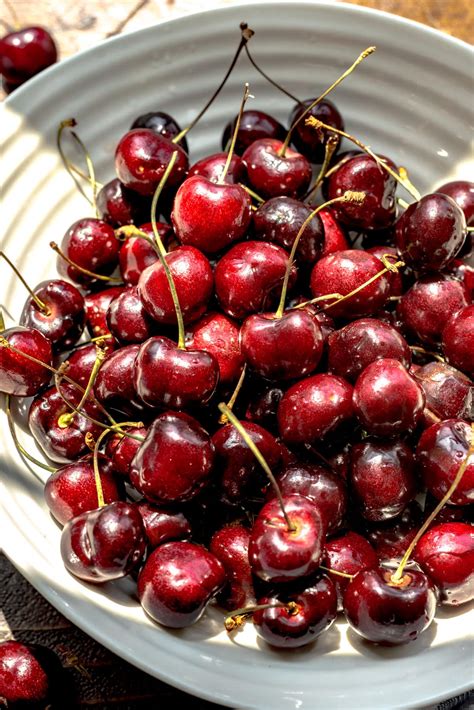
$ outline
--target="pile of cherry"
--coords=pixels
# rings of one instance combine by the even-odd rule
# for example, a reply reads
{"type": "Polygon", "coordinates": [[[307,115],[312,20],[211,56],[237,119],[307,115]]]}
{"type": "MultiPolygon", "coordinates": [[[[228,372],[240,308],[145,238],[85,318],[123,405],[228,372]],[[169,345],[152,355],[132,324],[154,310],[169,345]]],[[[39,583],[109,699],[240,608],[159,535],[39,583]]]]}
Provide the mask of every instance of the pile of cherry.
{"type": "MultiPolygon", "coordinates": [[[[161,625],[178,628],[197,622],[212,599],[225,610],[229,634],[249,619],[267,643],[288,648],[309,644],[332,625],[341,609],[356,632],[375,643],[396,644],[414,639],[431,624],[437,604],[460,605],[474,597],[474,527],[469,523],[474,495],[473,377],[474,373],[474,276],[470,233],[474,224],[474,183],[454,181],[421,198],[403,169],[348,136],[337,107],[327,99],[296,101],[288,131],[273,117],[259,110],[245,110],[246,90],[239,115],[223,130],[222,151],[190,165],[185,131],[165,112],[140,115],[118,143],[115,158],[117,177],[98,191],[91,163],[89,177],[64,158],[72,174],[92,187],[97,215],[74,222],[57,246],[59,279],[46,280],[31,291],[17,326],[4,330],[0,342],[0,390],[6,393],[12,433],[10,397],[33,397],[27,418],[32,436],[53,467],[45,486],[46,503],[62,527],[61,552],[67,570],[80,579],[98,585],[129,575],[136,579],[138,598],[146,613],[161,625]],[[339,152],[342,137],[354,140],[354,150],[339,152]],[[398,186],[405,188],[411,204],[396,196],[398,186]],[[91,341],[77,345],[86,327],[91,341]]],[[[61,124],[63,139],[74,121],[61,124]]]]}

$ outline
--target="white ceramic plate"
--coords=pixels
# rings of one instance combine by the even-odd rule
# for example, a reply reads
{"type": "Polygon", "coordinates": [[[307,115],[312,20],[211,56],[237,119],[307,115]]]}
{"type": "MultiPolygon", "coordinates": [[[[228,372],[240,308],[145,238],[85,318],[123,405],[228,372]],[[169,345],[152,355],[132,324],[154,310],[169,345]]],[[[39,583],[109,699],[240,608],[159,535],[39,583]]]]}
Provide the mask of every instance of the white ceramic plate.
{"type": "MultiPolygon", "coordinates": [[[[51,239],[59,240],[72,221],[91,213],[61,166],[55,148],[55,130],[60,120],[74,115],[102,180],[113,176],[113,150],[118,139],[138,114],[151,109],[165,109],[185,126],[219,82],[237,43],[239,22],[245,20],[257,31],[252,51],[264,67],[302,99],[327,86],[366,47],[375,43],[379,48],[333,96],[352,132],[409,169],[414,182],[423,191],[447,178],[468,172],[473,56],[468,45],[409,21],[353,6],[328,3],[289,2],[232,7],[175,20],[106,42],[44,72],[8,99],[2,121],[7,129],[1,175],[4,180],[4,248],[31,283],[55,275],[54,259],[47,245],[51,239]]],[[[144,616],[127,581],[96,589],[80,583],[65,572],[59,553],[59,531],[43,502],[42,485],[15,454],[2,412],[0,440],[2,455],[1,489],[2,523],[1,547],[21,572],[54,606],[93,637],[140,668],[180,688],[225,705],[266,710],[301,710],[314,707],[384,709],[427,705],[467,689],[472,679],[472,650],[467,611],[448,614],[441,611],[429,631],[411,646],[383,651],[360,641],[340,621],[312,647],[294,652],[276,652],[256,641],[251,625],[231,643],[222,631],[222,617],[215,609],[193,628],[178,633],[159,628],[144,616]]],[[[243,57],[226,90],[189,138],[193,157],[219,150],[222,126],[236,112],[244,80],[250,80],[255,105],[286,120],[292,104],[261,79],[243,57]]],[[[26,293],[2,266],[0,285],[0,300],[12,321],[18,319],[26,293]]],[[[24,433],[28,448],[35,447],[24,433]]]]}

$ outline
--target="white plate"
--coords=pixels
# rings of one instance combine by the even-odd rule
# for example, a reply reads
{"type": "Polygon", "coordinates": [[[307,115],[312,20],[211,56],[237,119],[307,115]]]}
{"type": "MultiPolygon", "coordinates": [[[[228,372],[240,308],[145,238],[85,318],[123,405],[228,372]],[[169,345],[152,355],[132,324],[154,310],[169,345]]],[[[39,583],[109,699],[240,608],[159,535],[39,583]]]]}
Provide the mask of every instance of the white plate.
{"type": "MultiPolygon", "coordinates": [[[[117,140],[138,113],[163,108],[185,125],[218,83],[236,47],[239,21],[246,20],[256,31],[252,52],[267,70],[300,97],[312,96],[328,84],[366,47],[375,43],[379,49],[333,94],[349,130],[409,169],[413,180],[423,191],[448,177],[468,173],[473,54],[468,45],[409,21],[353,6],[325,3],[288,2],[227,8],[171,21],[105,42],[44,72],[8,99],[2,120],[7,130],[1,175],[4,179],[4,248],[32,283],[55,274],[54,259],[47,245],[52,238],[58,241],[74,219],[91,214],[60,164],[54,144],[57,122],[73,115],[79,122],[79,132],[90,149],[101,180],[113,176],[113,151],[117,140]]],[[[42,485],[18,458],[10,439],[2,412],[0,442],[3,455],[0,502],[3,510],[1,545],[14,564],[54,606],[93,637],[140,668],[180,688],[228,706],[279,710],[316,708],[390,708],[423,706],[465,690],[472,680],[471,649],[467,612],[440,613],[427,633],[410,646],[384,651],[360,642],[341,621],[313,646],[297,652],[276,652],[256,641],[250,625],[232,644],[223,633],[220,613],[213,609],[202,622],[180,633],[161,629],[146,618],[131,594],[132,585],[124,582],[97,589],[81,584],[65,572],[59,554],[59,531],[43,502],[42,485]]],[[[250,80],[255,105],[286,120],[292,104],[259,77],[243,57],[225,92],[189,138],[194,157],[218,150],[223,125],[236,112],[244,80],[250,80]]],[[[2,267],[0,298],[12,320],[19,317],[26,292],[2,267]]]]}

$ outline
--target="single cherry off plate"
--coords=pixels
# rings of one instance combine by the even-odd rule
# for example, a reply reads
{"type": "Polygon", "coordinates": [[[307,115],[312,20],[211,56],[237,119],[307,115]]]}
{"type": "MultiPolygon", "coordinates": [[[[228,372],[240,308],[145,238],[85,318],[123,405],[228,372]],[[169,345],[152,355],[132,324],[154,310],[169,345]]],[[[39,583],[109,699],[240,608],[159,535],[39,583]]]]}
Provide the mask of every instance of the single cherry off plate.
{"type": "MultiPolygon", "coordinates": [[[[343,106],[346,124],[356,130],[360,107],[352,104],[352,92],[362,101],[376,103],[387,98],[390,109],[381,123],[379,114],[365,113],[363,134],[383,152],[404,164],[401,154],[415,134],[425,157],[413,165],[412,180],[423,191],[447,181],[446,164],[462,162],[464,146],[445,129],[444,107],[449,103],[464,135],[470,109],[462,99],[462,91],[470,91],[470,51],[454,40],[396,18],[379,15],[359,7],[320,3],[316,6],[293,2],[271,8],[254,4],[245,8],[226,8],[200,18],[190,17],[114,40],[114,44],[104,44],[18,89],[8,101],[17,128],[19,115],[29,121],[34,105],[50,106],[54,98],[60,118],[74,115],[79,99],[84,128],[81,135],[95,155],[102,155],[103,137],[91,140],[94,126],[104,125],[104,105],[111,132],[118,138],[139,111],[131,111],[129,102],[143,105],[144,94],[160,98],[160,107],[152,100],[142,111],[164,107],[184,126],[188,107],[198,107],[217,85],[230,58],[239,22],[244,19],[259,32],[254,55],[275,78],[304,79],[308,59],[318,67],[318,87],[328,86],[342,67],[350,64],[356,52],[374,42],[385,51],[368,59],[353,85],[345,84],[339,90],[348,96],[343,106]],[[189,67],[187,56],[177,56],[178,35],[195,47],[193,55],[203,72],[183,75],[183,66],[189,67]],[[412,69],[400,82],[401,38],[417,57],[412,69]],[[396,130],[405,122],[411,93],[417,94],[417,111],[410,114],[411,136],[396,130]],[[118,70],[103,84],[103,56],[116,59],[118,70]],[[126,80],[128,100],[118,102],[116,113],[109,112],[109,98],[120,96],[126,80]],[[168,64],[149,62],[159,42],[160,49],[172,58],[168,64]],[[80,98],[65,90],[73,78],[85,88],[80,98]],[[432,68],[443,47],[443,64],[438,66],[443,83],[433,76],[432,68]],[[284,27],[287,40],[275,51],[274,36],[284,27]],[[100,85],[104,101],[92,103],[89,98],[100,85]],[[423,106],[433,106],[427,126],[423,106]],[[443,147],[449,153],[450,161],[435,152],[443,147]],[[327,41],[334,33],[348,41],[327,41]],[[377,37],[368,36],[368,27],[377,28],[377,37]],[[451,70],[456,76],[455,83],[448,80],[451,70]],[[185,94],[186,106],[177,102],[185,94]],[[172,96],[172,86],[181,88],[172,96]],[[364,97],[357,88],[363,84],[364,97]],[[371,81],[375,73],[381,81],[371,81]]],[[[16,457],[13,464],[15,489],[8,487],[1,505],[16,518],[2,547],[27,575],[37,566],[36,584],[77,623],[101,641],[161,678],[222,705],[290,710],[284,699],[294,693],[296,664],[273,652],[266,652],[254,645],[252,627],[238,635],[238,643],[229,643],[225,635],[215,635],[222,613],[211,610],[209,623],[178,634],[166,632],[143,620],[142,611],[88,590],[61,570],[55,554],[58,532],[45,509],[39,507],[41,490],[16,457]],[[28,502],[28,518],[18,506],[20,490],[28,502]],[[127,639],[128,651],[123,648],[124,624],[134,629],[127,639]],[[226,674],[215,673],[216,662],[224,663],[226,674]]],[[[380,710],[380,697],[373,694],[376,667],[376,686],[394,706],[413,702],[429,705],[462,692],[471,682],[471,670],[456,649],[455,636],[462,637],[466,627],[464,615],[437,621],[437,635],[431,645],[404,658],[404,649],[388,660],[356,653],[346,639],[343,625],[337,625],[298,658],[298,690],[303,710],[314,707],[316,702],[329,704],[334,697],[335,677],[341,698],[340,707],[349,708],[356,692],[363,707],[380,710]],[[321,670],[315,685],[315,662],[321,670]]],[[[34,154],[22,128],[12,143],[15,172],[20,166],[38,198],[36,211],[28,205],[30,190],[12,201],[10,188],[5,193],[5,204],[12,227],[4,247],[15,261],[28,244],[28,258],[24,257],[25,277],[34,283],[54,275],[54,258],[48,267],[44,246],[54,233],[59,239],[72,219],[71,207],[80,218],[87,206],[58,166],[52,182],[39,180],[38,161],[52,147],[43,143],[34,154]]],[[[210,129],[215,114],[211,111],[190,141],[197,155],[205,154],[207,145],[216,147],[221,132],[210,129]]],[[[272,112],[282,99],[252,71],[252,90],[258,97],[255,107],[272,112]]],[[[6,281],[0,284],[1,301],[18,316],[26,294],[6,281]]],[[[241,84],[233,79],[215,110],[233,118],[241,84]]],[[[51,128],[47,110],[36,113],[35,130],[46,136],[51,128]]],[[[1,451],[10,451],[8,434],[1,418],[1,451]]],[[[128,600],[126,583],[113,584],[120,601],[128,600]]],[[[293,102],[287,102],[277,117],[284,122],[293,102]]],[[[299,91],[302,98],[315,92],[315,85],[299,91]]],[[[242,56],[238,77],[245,66],[242,56]]],[[[112,169],[104,177],[113,178],[112,169]]]]}

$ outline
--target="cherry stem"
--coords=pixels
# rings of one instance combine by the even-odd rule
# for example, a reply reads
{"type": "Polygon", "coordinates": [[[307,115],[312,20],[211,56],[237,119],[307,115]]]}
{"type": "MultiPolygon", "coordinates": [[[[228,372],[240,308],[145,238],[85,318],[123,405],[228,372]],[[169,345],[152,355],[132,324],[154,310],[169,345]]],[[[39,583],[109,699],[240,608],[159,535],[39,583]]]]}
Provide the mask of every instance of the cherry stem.
{"type": "Polygon", "coordinates": [[[56,252],[59,256],[71,266],[76,269],[80,272],[94,279],[101,280],[101,281],[119,283],[123,283],[122,279],[117,277],[107,276],[93,272],[77,264],[70,259],[59,247],[55,241],[51,241],[49,245],[51,249],[56,252]]]}
{"type": "Polygon", "coordinates": [[[31,297],[38,307],[44,314],[44,315],[49,316],[51,312],[47,305],[35,294],[17,268],[13,263],[3,251],[1,251],[0,255],[7,263],[24,286],[29,293],[31,297]]]}
{"type": "Polygon", "coordinates": [[[291,615],[295,615],[299,610],[298,604],[292,600],[288,602],[276,602],[241,608],[232,612],[225,617],[224,624],[226,631],[230,632],[238,628],[242,627],[248,617],[253,615],[256,611],[277,608],[286,608],[291,615]]]}
{"type": "Polygon", "coordinates": [[[250,53],[250,51],[247,44],[245,46],[245,51],[250,62],[260,75],[263,76],[266,80],[278,90],[283,93],[289,98],[301,105],[302,102],[284,87],[274,80],[259,66],[250,53]]]}
{"type": "Polygon", "coordinates": [[[355,68],[366,58],[372,54],[376,49],[375,45],[364,50],[350,67],[327,89],[305,109],[305,111],[294,121],[289,130],[279,154],[284,157],[292,136],[294,130],[299,124],[310,112],[315,106],[319,103],[346,78],[350,75],[355,68]]]}
{"type": "Polygon", "coordinates": [[[321,569],[329,573],[339,576],[350,579],[353,579],[355,575],[354,575],[329,568],[322,565],[320,565],[320,569],[321,569]]]}
{"type": "Polygon", "coordinates": [[[239,183],[240,186],[254,199],[259,203],[262,204],[266,201],[250,188],[242,183],[239,183]]]}
{"type": "Polygon", "coordinates": [[[249,88],[249,84],[245,82],[244,90],[240,106],[235,125],[230,146],[227,155],[226,161],[221,174],[217,182],[220,185],[224,184],[231,163],[240,126],[243,112],[247,101],[250,96],[249,88]]]}
{"type": "Polygon", "coordinates": [[[4,332],[6,328],[5,323],[3,312],[2,308],[0,306],[0,333],[4,332]]]}
{"type": "Polygon", "coordinates": [[[397,197],[397,203],[404,209],[406,209],[411,205],[402,198],[398,197],[397,197]]]}
{"type": "Polygon", "coordinates": [[[111,430],[106,428],[98,437],[94,447],[93,454],[93,466],[96,490],[97,492],[98,508],[104,507],[105,503],[102,484],[100,476],[100,472],[98,463],[98,459],[99,449],[103,439],[110,434],[111,430]]]}
{"type": "MultiPolygon", "coordinates": [[[[413,196],[415,193],[419,195],[419,197],[421,196],[411,181],[409,177],[408,172],[406,168],[402,166],[398,166],[398,172],[400,177],[404,182],[406,186],[410,185],[412,192],[413,196]]],[[[406,203],[404,203],[408,206],[410,205],[406,203]]]]}
{"type": "Polygon", "coordinates": [[[361,192],[346,191],[342,196],[333,199],[315,208],[305,220],[301,226],[294,240],[286,268],[279,305],[275,314],[275,318],[281,318],[283,314],[290,276],[297,248],[300,240],[304,232],[311,221],[320,211],[335,203],[344,202],[354,202],[360,205],[365,198],[365,193],[361,192]]]}
{"type": "Polygon", "coordinates": [[[158,257],[160,256],[160,251],[157,242],[153,239],[147,234],[135,226],[133,225],[125,225],[115,230],[115,236],[119,241],[123,242],[130,238],[135,237],[143,239],[149,243],[153,248],[158,257]]]}
{"type": "MultiPolygon", "coordinates": [[[[245,363],[242,370],[235,388],[227,404],[228,409],[232,410],[234,406],[243,384],[246,374],[247,365],[245,363]]],[[[228,423],[227,415],[221,414],[219,419],[219,423],[223,425],[228,423]]]]}
{"type": "Polygon", "coordinates": [[[468,233],[470,233],[474,232],[474,226],[467,226],[466,229],[468,233]]]}
{"type": "Polygon", "coordinates": [[[37,466],[51,473],[55,473],[58,469],[47,465],[35,458],[26,451],[20,443],[17,436],[13,416],[11,410],[11,400],[10,395],[6,395],[6,411],[9,428],[15,447],[22,456],[37,466]]]}
{"type": "Polygon", "coordinates": [[[241,33],[240,41],[234,56],[228,69],[224,77],[219,85],[203,108],[187,127],[182,130],[179,134],[172,139],[173,144],[179,143],[198,122],[207,111],[219,94],[226,83],[236,64],[242,50],[254,34],[254,31],[248,27],[247,23],[241,23],[240,27],[241,33]]]}
{"type": "Polygon", "coordinates": [[[398,585],[402,579],[404,569],[413,551],[424,533],[428,528],[444,506],[449,500],[459,484],[467,468],[470,458],[474,453],[474,423],[471,426],[471,438],[466,456],[463,460],[451,485],[441,500],[423,524],[408,547],[397,569],[391,577],[391,582],[398,585]]]}
{"type": "MultiPolygon", "coordinates": [[[[107,355],[107,351],[104,342],[100,340],[95,343],[96,351],[96,357],[89,378],[88,382],[77,407],[77,409],[80,413],[89,396],[100,368],[107,355]]],[[[77,412],[69,412],[61,415],[58,420],[58,426],[62,429],[66,428],[71,424],[77,412]]]]}
{"type": "Polygon", "coordinates": [[[428,355],[434,358],[440,362],[444,363],[446,362],[445,360],[442,356],[435,352],[427,350],[425,348],[417,346],[410,346],[410,350],[416,354],[428,355]]]}
{"type": "Polygon", "coordinates": [[[358,139],[346,132],[324,123],[312,116],[310,116],[305,120],[305,124],[318,130],[324,129],[331,132],[346,138],[355,144],[370,156],[388,173],[414,197],[417,202],[420,198],[420,194],[410,181],[406,180],[402,177],[381,159],[367,146],[358,139]]]}
{"type": "Polygon", "coordinates": [[[66,128],[72,128],[77,125],[76,119],[70,118],[60,122],[57,133],[57,147],[65,167],[71,176],[80,192],[91,205],[94,209],[97,217],[99,217],[96,200],[97,194],[97,184],[94,167],[89,152],[84,144],[75,131],[71,130],[70,134],[79,146],[84,154],[85,159],[89,175],[87,176],[78,169],[74,165],[66,156],[63,149],[62,144],[63,133],[66,128]],[[82,177],[88,181],[92,188],[93,195],[92,199],[86,194],[82,186],[73,173],[78,173],[82,177]]]}
{"type": "Polygon", "coordinates": [[[289,532],[293,532],[297,529],[291,522],[285,509],[281,492],[274,476],[264,457],[241,423],[225,403],[220,403],[218,407],[221,413],[225,415],[230,422],[238,432],[257,460],[269,479],[278,499],[289,532]]]}
{"type": "Polygon", "coordinates": [[[337,292],[330,294],[326,294],[312,299],[293,306],[293,309],[301,309],[307,307],[308,305],[312,305],[321,301],[337,299],[342,299],[343,295],[337,292]]]}
{"type": "Polygon", "coordinates": [[[325,145],[325,153],[324,160],[317,177],[313,185],[309,190],[303,200],[309,202],[316,192],[324,178],[333,155],[339,143],[339,140],[335,135],[329,136],[325,145]]]}

